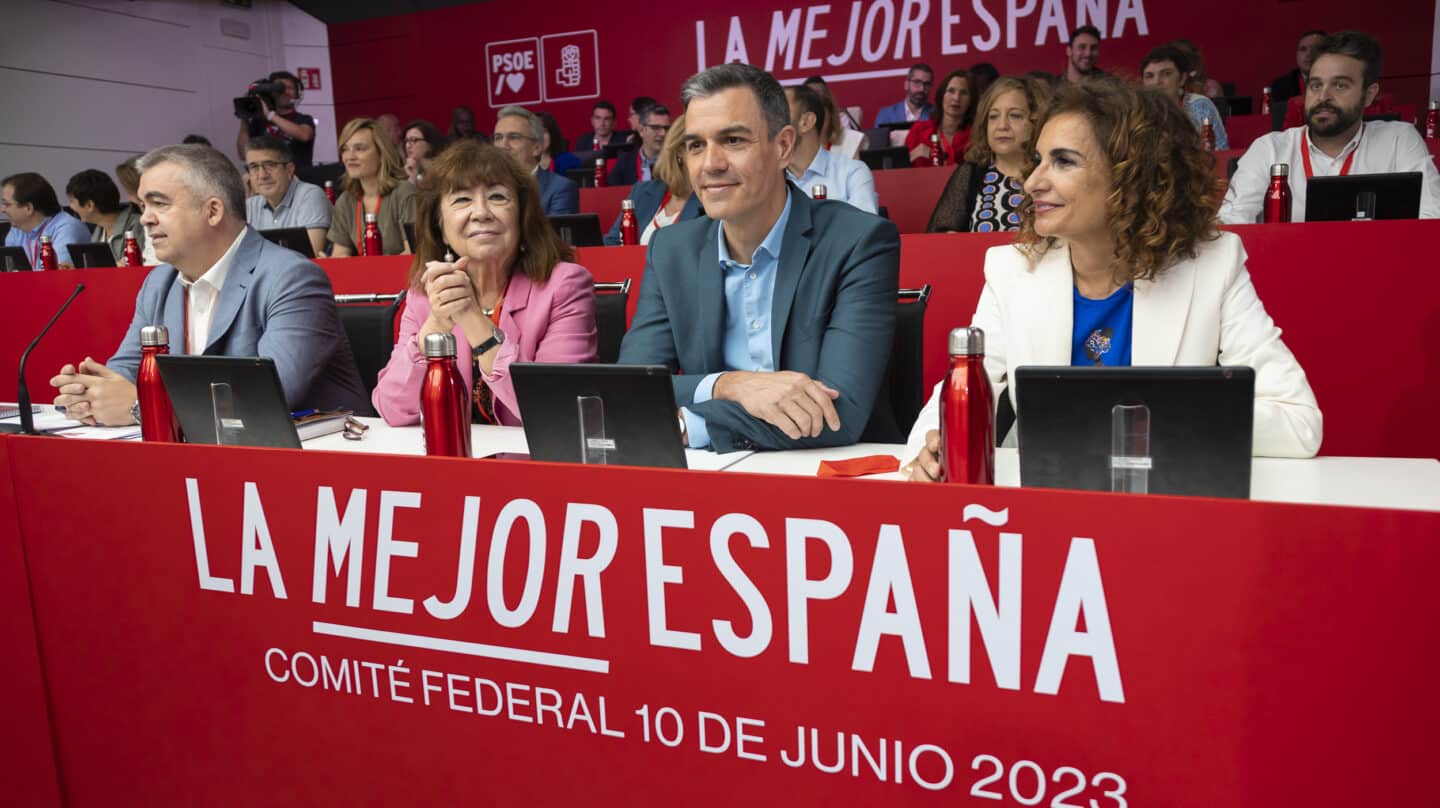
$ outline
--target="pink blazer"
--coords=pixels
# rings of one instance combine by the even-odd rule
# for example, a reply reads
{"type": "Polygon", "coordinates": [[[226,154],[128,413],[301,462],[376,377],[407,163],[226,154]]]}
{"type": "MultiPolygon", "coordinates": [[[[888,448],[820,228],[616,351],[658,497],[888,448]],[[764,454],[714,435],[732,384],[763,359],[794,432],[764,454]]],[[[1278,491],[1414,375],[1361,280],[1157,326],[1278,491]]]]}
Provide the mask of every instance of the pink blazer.
{"type": "MultiPolygon", "coordinates": [[[[580,363],[596,361],[597,353],[593,279],[587,268],[563,261],[556,266],[548,282],[538,285],[519,272],[511,278],[504,300],[499,327],[507,335],[493,364],[493,372],[483,377],[494,398],[497,418],[502,425],[521,425],[521,418],[508,368],[514,362],[580,363]]],[[[387,423],[394,426],[411,425],[420,422],[420,390],[427,365],[415,339],[431,311],[425,294],[413,290],[407,295],[397,344],[386,367],[380,371],[371,402],[387,423]]],[[[470,345],[460,327],[456,327],[457,359],[461,375],[472,390],[474,384],[470,345]]]]}

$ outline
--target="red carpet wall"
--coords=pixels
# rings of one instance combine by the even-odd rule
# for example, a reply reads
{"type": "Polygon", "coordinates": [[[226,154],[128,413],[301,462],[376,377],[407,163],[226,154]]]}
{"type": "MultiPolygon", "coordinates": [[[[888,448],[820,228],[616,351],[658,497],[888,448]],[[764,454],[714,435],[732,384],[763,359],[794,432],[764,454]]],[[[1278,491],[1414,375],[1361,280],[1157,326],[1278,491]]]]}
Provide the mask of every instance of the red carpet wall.
{"type": "Polygon", "coordinates": [[[421,116],[446,126],[452,105],[471,105],[484,132],[493,126],[495,107],[517,102],[554,113],[569,139],[586,129],[593,100],[606,97],[623,109],[630,98],[645,93],[677,108],[680,83],[700,66],[739,59],[768,68],[783,80],[825,74],[843,105],[863,105],[866,126],[880,107],[900,100],[905,67],[916,61],[930,62],[940,73],[988,60],[1003,73],[1062,69],[1069,31],[1092,22],[1106,33],[1099,60],[1103,69],[1133,74],[1149,48],[1182,36],[1201,46],[1213,77],[1237,83],[1237,93],[1257,96],[1265,82],[1294,66],[1294,41],[1302,29],[1359,27],[1380,38],[1385,50],[1383,86],[1401,102],[1422,105],[1427,91],[1435,6],[1426,0],[1391,0],[1369,8],[1341,0],[1221,0],[1212,3],[1136,0],[860,0],[848,3],[807,4],[772,0],[736,0],[722,5],[657,3],[600,4],[578,0],[496,1],[329,27],[337,121],[391,111],[404,120],[421,116]]]}

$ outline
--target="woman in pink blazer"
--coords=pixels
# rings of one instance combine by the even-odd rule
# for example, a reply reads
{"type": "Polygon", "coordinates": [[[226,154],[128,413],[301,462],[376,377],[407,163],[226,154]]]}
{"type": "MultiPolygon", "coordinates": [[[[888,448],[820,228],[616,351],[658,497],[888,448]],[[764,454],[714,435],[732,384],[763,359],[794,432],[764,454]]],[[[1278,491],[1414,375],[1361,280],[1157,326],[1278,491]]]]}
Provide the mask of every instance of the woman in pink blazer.
{"type": "Polygon", "coordinates": [[[597,355],[593,278],[586,269],[572,262],[574,249],[560,240],[543,213],[535,180],[506,154],[488,143],[465,139],[450,146],[431,163],[418,196],[416,256],[410,272],[408,293],[397,344],[372,396],[376,409],[389,425],[410,425],[420,421],[420,388],[427,367],[418,345],[430,333],[454,333],[460,373],[473,392],[472,416],[477,423],[519,426],[521,418],[508,368],[514,362],[593,362],[597,355]]]}

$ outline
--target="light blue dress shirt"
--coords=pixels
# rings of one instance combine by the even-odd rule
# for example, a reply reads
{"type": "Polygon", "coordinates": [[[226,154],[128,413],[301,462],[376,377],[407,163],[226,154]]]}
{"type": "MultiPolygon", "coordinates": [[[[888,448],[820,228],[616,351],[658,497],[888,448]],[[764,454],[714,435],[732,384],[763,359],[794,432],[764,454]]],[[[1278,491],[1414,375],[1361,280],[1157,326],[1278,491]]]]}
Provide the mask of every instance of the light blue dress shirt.
{"type": "Polygon", "coordinates": [[[865,163],[822,148],[802,175],[797,178],[788,168],[787,175],[808,196],[813,196],[814,185],[824,185],[827,190],[826,199],[845,202],[873,215],[878,213],[878,196],[871,171],[865,163]]]}
{"type": "Polygon", "coordinates": [[[1188,93],[1184,95],[1184,105],[1198,132],[1202,127],[1203,122],[1207,117],[1211,121],[1215,139],[1215,150],[1220,151],[1229,149],[1228,135],[1218,109],[1210,98],[1200,94],[1188,93]]]}
{"type": "MultiPolygon", "coordinates": [[[[787,191],[785,205],[780,216],[753,255],[751,264],[740,264],[731,258],[726,247],[723,221],[717,230],[718,254],[724,277],[723,286],[726,309],[723,350],[725,365],[730,370],[774,372],[775,366],[772,344],[773,297],[781,248],[791,209],[791,200],[787,191]]],[[[705,448],[711,444],[706,421],[687,408],[681,408],[686,424],[688,444],[691,448],[705,448]]],[[[716,372],[704,377],[694,391],[693,401],[698,404],[711,400],[715,383],[721,373],[716,372]]]]}
{"type": "Polygon", "coordinates": [[[39,246],[41,236],[49,236],[60,263],[75,264],[69,253],[69,246],[73,243],[89,243],[93,240],[89,229],[84,223],[62,210],[60,213],[46,219],[32,231],[24,231],[17,227],[12,227],[5,237],[5,246],[9,247],[18,246],[23,248],[32,265],[32,270],[39,270],[39,246]]]}

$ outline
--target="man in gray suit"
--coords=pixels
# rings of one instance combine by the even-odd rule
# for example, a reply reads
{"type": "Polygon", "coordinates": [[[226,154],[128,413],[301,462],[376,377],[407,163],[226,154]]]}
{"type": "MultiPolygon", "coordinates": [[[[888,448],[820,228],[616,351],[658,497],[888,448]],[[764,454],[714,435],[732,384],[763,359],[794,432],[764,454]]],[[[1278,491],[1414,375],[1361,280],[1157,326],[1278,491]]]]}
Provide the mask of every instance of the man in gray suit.
{"type": "Polygon", "coordinates": [[[134,319],[117,351],[104,366],[87,356],[78,368],[67,364],[51,382],[60,392],[54,402],[79,421],[122,426],[137,422],[135,380],[141,353],[139,336],[142,326],[161,323],[169,328],[171,353],[269,357],[274,361],[290,407],[344,408],[370,414],[369,400],[358,374],[349,343],[341,326],[327,275],[313,262],[268,241],[246,225],[244,192],[238,171],[223,154],[207,146],[183,145],[158,148],[139,160],[141,175],[139,195],[146,207],[141,221],[161,263],[148,274],[137,297],[134,319]]]}
{"type": "Polygon", "coordinates": [[[526,170],[531,172],[539,185],[541,205],[546,215],[578,214],[579,210],[579,187],[574,181],[538,166],[547,144],[545,128],[539,118],[523,107],[507,106],[500,110],[492,140],[494,144],[507,152],[526,170]]]}
{"type": "Polygon", "coordinates": [[[686,110],[684,149],[687,172],[708,216],[658,230],[650,246],[635,317],[621,349],[620,363],[663,364],[685,373],[673,378],[687,445],[721,451],[842,445],[857,442],[867,423],[886,369],[895,326],[899,256],[899,234],[892,223],[840,202],[814,201],[786,181],[785,171],[796,141],[786,96],[772,75],[746,64],[724,64],[692,76],[681,91],[686,110]]]}

